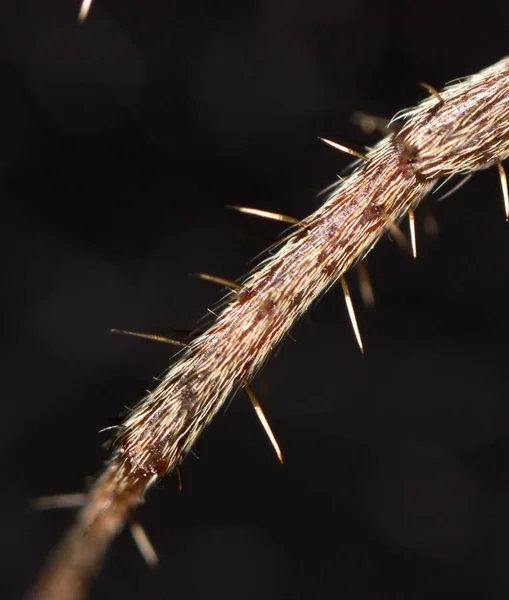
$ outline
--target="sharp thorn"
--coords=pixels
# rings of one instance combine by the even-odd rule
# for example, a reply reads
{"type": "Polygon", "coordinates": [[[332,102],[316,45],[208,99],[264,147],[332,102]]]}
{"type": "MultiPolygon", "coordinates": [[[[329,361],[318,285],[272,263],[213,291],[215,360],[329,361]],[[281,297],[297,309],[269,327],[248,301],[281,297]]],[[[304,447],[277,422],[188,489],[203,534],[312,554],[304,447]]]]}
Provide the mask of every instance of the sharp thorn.
{"type": "Polygon", "coordinates": [[[229,288],[233,290],[238,290],[242,289],[242,285],[228,279],[207,274],[203,273],[191,273],[190,276],[218,284],[229,288]]]}
{"type": "Polygon", "coordinates": [[[320,140],[338,150],[351,155],[355,157],[364,161],[367,161],[368,159],[366,155],[360,152],[340,144],[324,138],[319,137],[320,140]]]}
{"type": "Polygon", "coordinates": [[[163,336],[152,334],[143,333],[126,330],[114,329],[110,329],[110,333],[116,333],[128,335],[135,337],[156,341],[179,346],[184,347],[189,347],[189,344],[181,341],[163,336]]]}
{"type": "Polygon", "coordinates": [[[412,248],[412,254],[415,259],[417,257],[416,234],[415,219],[415,215],[413,209],[411,206],[408,210],[409,226],[411,246],[412,248]]]}
{"type": "Polygon", "coordinates": [[[498,160],[496,161],[499,173],[502,190],[503,195],[504,205],[506,220],[509,220],[509,196],[507,178],[505,170],[501,161],[498,160]]]}
{"type": "Polygon", "coordinates": [[[283,464],[283,459],[281,450],[279,445],[265,416],[261,407],[250,385],[245,383],[245,389],[256,413],[275,451],[277,456],[280,463],[283,464]]]}
{"type": "Polygon", "coordinates": [[[292,224],[297,224],[300,222],[299,219],[279,213],[272,212],[254,208],[245,207],[228,205],[227,208],[238,212],[255,216],[259,217],[292,224]]]}
{"type": "Polygon", "coordinates": [[[362,340],[359,329],[350,293],[345,277],[341,275],[340,281],[346,304],[348,312],[356,339],[362,354],[364,354],[364,350],[362,340]]]}
{"type": "Polygon", "coordinates": [[[437,98],[440,104],[444,104],[444,100],[437,90],[434,87],[427,83],[423,82],[419,82],[419,86],[424,89],[429,93],[437,98]]]}

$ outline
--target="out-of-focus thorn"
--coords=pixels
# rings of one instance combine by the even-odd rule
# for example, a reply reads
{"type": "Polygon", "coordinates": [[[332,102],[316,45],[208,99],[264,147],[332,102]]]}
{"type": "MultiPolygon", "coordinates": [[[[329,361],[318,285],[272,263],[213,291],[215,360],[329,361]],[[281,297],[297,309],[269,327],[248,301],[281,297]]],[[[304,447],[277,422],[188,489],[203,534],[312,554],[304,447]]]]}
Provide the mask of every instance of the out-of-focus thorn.
{"type": "Polygon", "coordinates": [[[385,118],[379,117],[359,111],[354,111],[351,116],[351,122],[362,130],[362,132],[368,135],[378,131],[384,135],[388,133],[390,120],[385,118]]]}
{"type": "Polygon", "coordinates": [[[425,234],[429,237],[437,237],[439,232],[439,228],[438,223],[430,208],[426,205],[426,213],[423,220],[423,226],[425,234]]]}
{"type": "Polygon", "coordinates": [[[130,531],[135,543],[144,559],[150,567],[154,567],[158,565],[159,561],[158,557],[143,527],[138,522],[132,521],[130,524],[130,531]]]}
{"type": "Polygon", "coordinates": [[[87,18],[92,4],[92,0],[82,0],[82,1],[78,15],[77,19],[79,23],[83,23],[87,18]]]}
{"type": "Polygon", "coordinates": [[[80,507],[84,505],[86,498],[86,494],[82,493],[76,493],[72,494],[67,494],[48,496],[41,497],[34,499],[32,503],[33,507],[39,510],[74,508],[80,507]]]}
{"type": "Polygon", "coordinates": [[[354,309],[353,304],[348,286],[345,277],[341,275],[340,281],[346,304],[348,312],[356,339],[360,349],[361,353],[364,354],[364,350],[362,340],[359,329],[354,309]]]}
{"type": "Polygon", "coordinates": [[[375,303],[375,299],[365,259],[357,264],[356,269],[359,285],[360,292],[363,303],[367,308],[372,308],[375,303]]]}

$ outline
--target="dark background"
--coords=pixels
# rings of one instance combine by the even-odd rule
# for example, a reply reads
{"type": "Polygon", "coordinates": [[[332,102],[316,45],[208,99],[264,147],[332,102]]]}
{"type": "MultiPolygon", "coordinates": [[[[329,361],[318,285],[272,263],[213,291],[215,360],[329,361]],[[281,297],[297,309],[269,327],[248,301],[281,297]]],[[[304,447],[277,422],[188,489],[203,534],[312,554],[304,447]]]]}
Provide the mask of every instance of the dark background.
{"type": "MultiPolygon", "coordinates": [[[[507,54],[509,4],[452,2],[283,0],[249,2],[96,0],[86,25],[75,24],[78,2],[21,0],[3,3],[0,12],[0,164],[3,345],[1,368],[1,597],[19,598],[73,517],[72,511],[35,512],[29,504],[36,496],[81,491],[107,458],[101,428],[117,423],[125,406],[133,406],[169,362],[171,347],[108,333],[111,327],[161,333],[192,329],[223,292],[214,285],[188,278],[191,271],[203,271],[235,279],[249,268],[251,259],[282,231],[279,225],[232,213],[224,206],[239,203],[303,217],[321,203],[316,196],[350,161],[316,140],[321,135],[361,147],[375,142],[349,122],[354,109],[387,116],[423,97],[418,80],[440,87],[447,81],[479,70],[507,54]]],[[[355,303],[367,353],[362,358],[356,346],[338,288],[330,292],[299,325],[254,385],[284,452],[285,465],[280,467],[245,396],[240,393],[226,413],[222,410],[183,466],[184,494],[179,498],[173,477],[151,492],[138,514],[160,556],[160,567],[150,571],[126,532],[116,541],[95,586],[92,598],[264,599],[295,598],[395,599],[505,598],[509,592],[509,390],[507,339],[509,331],[509,225],[505,222],[497,173],[494,169],[478,174],[453,197],[433,208],[441,230],[437,239],[426,238],[420,220],[418,260],[412,261],[387,239],[381,242],[368,261],[378,304],[372,312],[355,303]]]]}

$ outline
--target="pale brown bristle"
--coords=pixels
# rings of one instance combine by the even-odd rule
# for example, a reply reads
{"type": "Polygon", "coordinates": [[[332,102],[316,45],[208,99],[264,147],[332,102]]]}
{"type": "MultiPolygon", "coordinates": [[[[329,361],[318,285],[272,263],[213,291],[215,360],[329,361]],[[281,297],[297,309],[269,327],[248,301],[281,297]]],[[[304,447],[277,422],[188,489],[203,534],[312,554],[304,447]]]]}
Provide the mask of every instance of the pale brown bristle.
{"type": "Polygon", "coordinates": [[[366,155],[358,151],[348,147],[324,138],[318,138],[325,143],[338,150],[345,153],[367,162],[368,159],[366,155]]]}
{"type": "Polygon", "coordinates": [[[273,432],[253,391],[250,385],[246,384],[244,387],[247,393],[255,411],[275,451],[277,456],[280,463],[283,464],[283,458],[281,450],[279,445],[273,432]]]}
{"type": "Polygon", "coordinates": [[[228,279],[203,273],[192,273],[191,276],[197,278],[224,286],[232,290],[238,290],[242,289],[242,285],[228,279]]]}
{"type": "Polygon", "coordinates": [[[183,347],[188,347],[187,343],[168,337],[155,334],[143,333],[127,330],[114,329],[110,329],[110,332],[122,334],[144,339],[175,345],[183,347]]]}
{"type": "Polygon", "coordinates": [[[364,349],[361,336],[356,317],[351,296],[345,277],[341,276],[339,280],[341,285],[344,296],[347,309],[356,340],[360,349],[361,353],[364,354],[364,349]]]}
{"type": "Polygon", "coordinates": [[[509,220],[509,198],[507,178],[505,170],[499,159],[496,162],[498,169],[503,196],[506,220],[509,220]]]}
{"type": "Polygon", "coordinates": [[[226,206],[230,209],[238,212],[281,222],[285,222],[291,224],[298,224],[299,220],[293,217],[288,216],[282,214],[259,209],[246,207],[236,206],[226,206]]]}
{"type": "Polygon", "coordinates": [[[413,209],[409,207],[408,212],[409,226],[410,238],[413,258],[417,258],[416,230],[415,225],[415,215],[413,209]]]}
{"type": "Polygon", "coordinates": [[[445,102],[440,94],[434,87],[427,83],[423,82],[419,82],[419,86],[426,90],[438,100],[441,105],[445,102]]]}

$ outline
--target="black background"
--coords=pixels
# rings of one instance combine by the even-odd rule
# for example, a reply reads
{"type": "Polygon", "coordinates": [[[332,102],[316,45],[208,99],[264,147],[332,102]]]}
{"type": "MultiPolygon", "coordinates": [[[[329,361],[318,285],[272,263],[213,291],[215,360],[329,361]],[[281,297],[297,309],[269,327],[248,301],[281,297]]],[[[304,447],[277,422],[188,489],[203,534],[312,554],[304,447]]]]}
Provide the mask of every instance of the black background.
{"type": "MultiPolygon", "coordinates": [[[[226,204],[243,204],[303,217],[320,204],[316,196],[350,161],[316,140],[321,135],[361,147],[375,143],[349,122],[354,109],[387,116],[423,97],[418,80],[440,87],[447,81],[479,70],[507,54],[509,4],[452,2],[285,0],[249,2],[96,1],[86,25],[75,24],[78,2],[20,0],[3,4],[0,13],[0,164],[3,345],[0,380],[2,598],[17,598],[26,590],[54,544],[72,521],[72,511],[35,512],[29,504],[36,496],[81,491],[107,458],[105,426],[116,424],[125,406],[133,406],[168,364],[171,347],[108,333],[111,327],[161,333],[192,329],[223,292],[214,285],[188,278],[191,271],[203,271],[235,279],[249,268],[251,259],[282,231],[279,225],[228,212],[226,204]]],[[[355,303],[367,353],[362,358],[356,346],[338,288],[330,292],[299,325],[254,385],[284,452],[285,465],[280,467],[246,398],[241,393],[226,412],[222,410],[183,466],[184,494],[179,497],[172,477],[153,490],[138,514],[160,556],[160,567],[149,570],[126,532],[116,541],[94,588],[92,598],[259,599],[300,598],[396,599],[505,598],[509,592],[509,420],[508,367],[509,237],[496,170],[480,173],[456,194],[433,209],[440,228],[438,239],[425,238],[420,220],[418,259],[413,261],[384,239],[368,260],[378,304],[372,312],[355,303]]]]}

